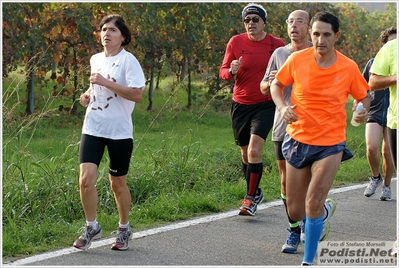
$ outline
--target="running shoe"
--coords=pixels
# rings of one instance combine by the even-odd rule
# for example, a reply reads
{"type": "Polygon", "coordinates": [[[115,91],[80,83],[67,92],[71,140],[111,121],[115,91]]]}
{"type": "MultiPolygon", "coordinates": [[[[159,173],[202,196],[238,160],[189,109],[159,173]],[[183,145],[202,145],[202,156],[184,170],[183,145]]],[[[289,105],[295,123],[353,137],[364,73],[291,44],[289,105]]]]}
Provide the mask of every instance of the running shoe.
{"type": "Polygon", "coordinates": [[[111,249],[114,250],[127,250],[128,248],[128,243],[131,238],[133,234],[131,229],[129,225],[127,228],[120,228],[119,226],[116,232],[117,232],[117,236],[115,242],[111,245],[111,249]]]}
{"type": "Polygon", "coordinates": [[[324,207],[327,213],[324,218],[323,220],[323,224],[324,224],[332,217],[335,212],[337,204],[336,203],[332,198],[327,198],[325,202],[324,207]]]}
{"type": "Polygon", "coordinates": [[[391,191],[390,186],[385,186],[384,184],[380,198],[381,201],[388,201],[392,200],[391,197],[391,191]]]}
{"type": "Polygon", "coordinates": [[[319,242],[324,241],[326,240],[329,234],[330,228],[330,222],[325,222],[323,225],[323,227],[322,232],[320,237],[319,242]]]}
{"type": "Polygon", "coordinates": [[[74,247],[79,249],[84,250],[88,249],[90,247],[93,240],[100,239],[102,235],[102,231],[100,225],[98,225],[98,229],[94,230],[92,226],[86,224],[86,225],[79,229],[78,233],[83,232],[81,236],[75,241],[73,245],[74,247]]]}
{"type": "Polygon", "coordinates": [[[285,243],[282,247],[282,252],[284,253],[288,253],[293,254],[297,252],[298,245],[300,244],[300,233],[287,229],[289,233],[287,239],[285,243]]]}
{"type": "Polygon", "coordinates": [[[375,195],[376,191],[377,188],[381,185],[383,181],[381,177],[380,177],[377,179],[376,179],[373,177],[369,177],[370,182],[369,183],[364,192],[364,195],[367,197],[371,197],[375,195]]]}
{"type": "Polygon", "coordinates": [[[246,195],[244,199],[242,201],[242,205],[240,208],[239,216],[240,215],[249,216],[254,216],[257,210],[257,205],[254,198],[248,195],[246,195]]]}

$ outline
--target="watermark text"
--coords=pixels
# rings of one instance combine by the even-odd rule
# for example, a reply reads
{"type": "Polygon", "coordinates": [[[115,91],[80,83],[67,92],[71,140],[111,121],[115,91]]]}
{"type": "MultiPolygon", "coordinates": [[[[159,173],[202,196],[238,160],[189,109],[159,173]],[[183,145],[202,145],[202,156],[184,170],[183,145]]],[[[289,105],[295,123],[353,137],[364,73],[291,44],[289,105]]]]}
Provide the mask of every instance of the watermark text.
{"type": "Polygon", "coordinates": [[[320,265],[339,266],[344,265],[361,266],[365,265],[372,266],[396,266],[397,262],[397,258],[391,255],[394,241],[323,241],[319,243],[317,253],[317,264],[320,265]]]}

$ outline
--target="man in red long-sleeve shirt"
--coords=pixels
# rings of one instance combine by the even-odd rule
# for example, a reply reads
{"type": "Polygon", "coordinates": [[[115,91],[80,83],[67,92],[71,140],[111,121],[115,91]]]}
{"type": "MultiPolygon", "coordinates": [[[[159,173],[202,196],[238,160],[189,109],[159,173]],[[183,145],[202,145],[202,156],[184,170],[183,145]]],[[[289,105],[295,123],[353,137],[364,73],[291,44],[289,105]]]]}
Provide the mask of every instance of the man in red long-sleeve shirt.
{"type": "Polygon", "coordinates": [[[241,150],[242,166],[245,178],[247,182],[247,192],[242,202],[239,215],[247,215],[254,216],[257,210],[257,206],[263,199],[263,194],[259,186],[263,170],[262,149],[267,136],[272,127],[274,118],[275,106],[270,94],[264,96],[260,90],[260,84],[264,75],[270,58],[274,50],[285,45],[282,40],[272,35],[265,32],[267,13],[265,9],[260,5],[256,4],[250,4],[245,6],[242,12],[242,18],[246,32],[232,37],[228,42],[224,58],[219,73],[221,79],[226,80],[235,79],[235,83],[233,91],[233,99],[230,114],[235,141],[241,150]]]}

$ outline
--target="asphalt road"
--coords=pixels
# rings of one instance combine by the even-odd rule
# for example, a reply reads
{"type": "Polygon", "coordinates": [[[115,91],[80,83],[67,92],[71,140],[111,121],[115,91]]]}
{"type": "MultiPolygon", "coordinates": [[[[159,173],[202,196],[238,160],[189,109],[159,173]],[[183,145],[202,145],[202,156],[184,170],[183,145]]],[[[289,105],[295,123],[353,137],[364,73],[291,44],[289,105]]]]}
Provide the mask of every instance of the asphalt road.
{"type": "MultiPolygon", "coordinates": [[[[84,252],[72,247],[19,260],[1,266],[36,266],[40,267],[51,266],[186,266],[300,266],[303,256],[303,244],[300,245],[296,254],[287,254],[281,253],[281,248],[287,236],[287,230],[288,225],[283,204],[280,200],[263,203],[259,206],[255,217],[237,216],[238,210],[202,217],[136,233],[130,242],[128,251],[114,251],[109,248],[114,239],[107,239],[93,242],[92,247],[84,252]]],[[[337,201],[337,209],[331,220],[331,230],[327,241],[394,241],[397,234],[397,183],[395,178],[391,184],[392,192],[392,201],[379,201],[380,187],[374,197],[367,198],[362,194],[367,184],[355,185],[331,190],[329,196],[337,201]]]]}

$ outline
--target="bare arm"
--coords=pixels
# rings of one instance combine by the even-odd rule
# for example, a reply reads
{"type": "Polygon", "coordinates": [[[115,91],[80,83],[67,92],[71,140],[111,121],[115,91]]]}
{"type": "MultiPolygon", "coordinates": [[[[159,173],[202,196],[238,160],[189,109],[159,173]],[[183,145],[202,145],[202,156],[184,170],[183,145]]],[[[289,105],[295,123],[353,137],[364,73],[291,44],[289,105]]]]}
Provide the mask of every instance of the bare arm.
{"type": "Polygon", "coordinates": [[[260,84],[260,89],[262,93],[262,94],[267,95],[271,93],[270,90],[271,84],[273,81],[277,72],[277,70],[273,71],[271,71],[269,76],[269,80],[262,80],[260,84]]]}
{"type": "Polygon", "coordinates": [[[298,120],[298,116],[294,111],[294,110],[297,106],[298,105],[289,106],[285,103],[283,93],[285,86],[276,79],[274,79],[270,87],[270,92],[272,96],[272,98],[276,106],[276,108],[279,112],[286,123],[290,124],[298,120]]]}
{"type": "Polygon", "coordinates": [[[373,90],[381,90],[386,88],[392,85],[396,84],[397,80],[397,76],[396,75],[388,76],[383,76],[377,75],[372,73],[369,79],[369,81],[368,83],[372,91],[373,90]]]}

